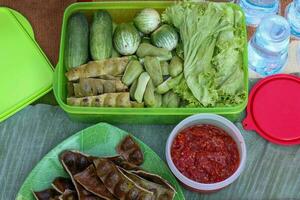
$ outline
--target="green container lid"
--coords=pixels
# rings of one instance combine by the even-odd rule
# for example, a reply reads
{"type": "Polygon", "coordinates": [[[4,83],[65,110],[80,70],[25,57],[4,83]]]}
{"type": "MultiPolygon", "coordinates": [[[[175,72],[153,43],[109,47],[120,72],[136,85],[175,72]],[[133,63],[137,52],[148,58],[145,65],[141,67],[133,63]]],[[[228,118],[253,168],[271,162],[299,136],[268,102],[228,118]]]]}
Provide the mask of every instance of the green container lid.
{"type": "Polygon", "coordinates": [[[34,39],[33,30],[28,21],[19,13],[8,8],[0,7],[0,88],[0,122],[12,115],[48,92],[52,89],[52,83],[53,69],[51,64],[34,39]]]}

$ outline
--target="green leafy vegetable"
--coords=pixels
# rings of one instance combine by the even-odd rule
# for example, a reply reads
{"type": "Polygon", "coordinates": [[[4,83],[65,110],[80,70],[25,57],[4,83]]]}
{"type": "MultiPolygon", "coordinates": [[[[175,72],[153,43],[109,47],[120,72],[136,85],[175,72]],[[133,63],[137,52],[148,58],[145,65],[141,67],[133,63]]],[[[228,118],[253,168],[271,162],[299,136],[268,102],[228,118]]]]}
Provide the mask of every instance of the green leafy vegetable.
{"type": "Polygon", "coordinates": [[[234,11],[231,7],[226,4],[206,2],[198,3],[193,3],[184,2],[175,5],[166,9],[162,16],[163,20],[179,29],[184,53],[184,78],[180,82],[173,90],[177,93],[191,106],[207,106],[224,105],[227,103],[234,104],[239,103],[243,100],[244,78],[242,57],[242,53],[245,39],[242,35],[242,15],[238,12],[234,11]]]}

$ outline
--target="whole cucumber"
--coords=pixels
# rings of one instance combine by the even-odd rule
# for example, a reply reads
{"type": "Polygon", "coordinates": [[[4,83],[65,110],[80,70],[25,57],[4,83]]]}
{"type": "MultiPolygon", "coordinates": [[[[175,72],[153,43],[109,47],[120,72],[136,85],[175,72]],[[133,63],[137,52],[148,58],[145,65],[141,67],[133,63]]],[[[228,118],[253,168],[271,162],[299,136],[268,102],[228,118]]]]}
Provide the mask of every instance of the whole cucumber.
{"type": "Polygon", "coordinates": [[[93,20],[91,27],[90,36],[90,48],[91,56],[93,60],[99,60],[103,59],[110,58],[112,54],[112,40],[113,26],[112,19],[110,15],[107,11],[99,11],[94,13],[93,20]]]}
{"type": "Polygon", "coordinates": [[[88,56],[89,52],[88,47],[89,27],[87,19],[85,15],[81,13],[76,13],[71,16],[68,21],[66,33],[66,40],[65,46],[64,61],[66,69],[69,70],[72,68],[77,67],[81,65],[86,63],[88,60],[88,56]]]}

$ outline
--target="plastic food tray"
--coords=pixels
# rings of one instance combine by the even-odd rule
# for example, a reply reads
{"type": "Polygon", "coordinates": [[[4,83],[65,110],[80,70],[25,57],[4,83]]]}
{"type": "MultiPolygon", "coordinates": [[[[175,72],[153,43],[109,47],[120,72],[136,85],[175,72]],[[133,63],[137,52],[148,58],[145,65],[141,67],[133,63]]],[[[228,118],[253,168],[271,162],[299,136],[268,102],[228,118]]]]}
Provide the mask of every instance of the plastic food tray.
{"type": "MultiPolygon", "coordinates": [[[[245,44],[243,58],[245,78],[245,87],[246,96],[245,101],[238,105],[224,107],[202,108],[122,108],[100,107],[84,107],[70,106],[66,104],[67,90],[66,86],[67,80],[64,74],[66,70],[64,66],[64,53],[66,30],[67,21],[70,15],[79,11],[85,13],[90,21],[92,16],[92,15],[96,10],[103,9],[109,11],[112,16],[114,22],[118,23],[131,21],[136,13],[143,8],[154,8],[161,12],[174,3],[171,1],[118,1],[113,2],[85,2],[72,4],[66,9],[64,14],[61,38],[59,61],[55,71],[53,87],[56,99],[62,109],[68,114],[70,118],[76,121],[87,122],[96,122],[103,121],[113,123],[146,124],[174,124],[180,121],[184,118],[191,115],[199,113],[210,113],[219,114],[233,121],[237,119],[245,108],[248,100],[248,72],[247,43],[245,40],[245,44]]],[[[244,38],[247,40],[245,17],[243,18],[243,28],[245,36],[244,38]]],[[[235,9],[240,9],[240,7],[234,4],[228,4],[235,9]]]]}

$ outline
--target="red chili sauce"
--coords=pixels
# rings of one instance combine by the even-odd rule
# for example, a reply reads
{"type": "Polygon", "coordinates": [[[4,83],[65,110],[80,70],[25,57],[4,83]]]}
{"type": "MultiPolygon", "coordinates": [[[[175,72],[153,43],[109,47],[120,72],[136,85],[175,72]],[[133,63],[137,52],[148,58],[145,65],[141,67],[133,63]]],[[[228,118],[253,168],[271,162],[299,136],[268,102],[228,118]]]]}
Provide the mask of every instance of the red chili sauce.
{"type": "Polygon", "coordinates": [[[237,170],[240,161],[239,154],[236,142],[223,130],[213,125],[195,125],[183,130],[175,137],[171,149],[172,160],[179,171],[188,178],[201,183],[214,183],[222,181],[229,177],[237,170]]]}

